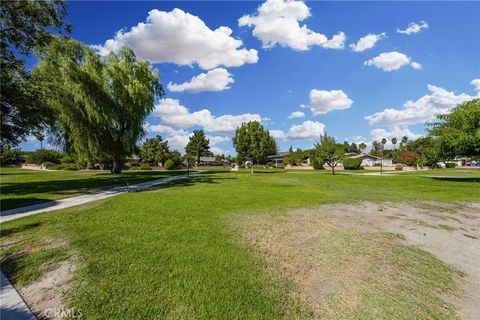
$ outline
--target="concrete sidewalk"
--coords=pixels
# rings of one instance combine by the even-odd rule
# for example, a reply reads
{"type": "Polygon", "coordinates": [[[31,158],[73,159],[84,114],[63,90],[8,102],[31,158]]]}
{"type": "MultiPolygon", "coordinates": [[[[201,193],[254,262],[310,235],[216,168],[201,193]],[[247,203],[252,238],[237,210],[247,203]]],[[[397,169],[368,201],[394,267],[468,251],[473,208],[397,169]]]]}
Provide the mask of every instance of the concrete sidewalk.
{"type": "Polygon", "coordinates": [[[0,273],[1,280],[0,297],[1,306],[0,313],[0,318],[3,320],[36,320],[36,318],[26,305],[22,298],[11,284],[4,274],[0,273]]]}
{"type": "MultiPolygon", "coordinates": [[[[155,180],[129,185],[127,190],[127,186],[118,187],[112,189],[78,196],[57,200],[51,201],[14,209],[3,211],[0,212],[0,223],[16,219],[23,217],[46,212],[67,208],[107,198],[130,191],[135,191],[181,179],[188,178],[187,174],[184,174],[155,180]]],[[[193,174],[200,173],[200,171],[190,173],[193,174]]]]}
{"type": "MultiPolygon", "coordinates": [[[[57,200],[9,210],[1,212],[0,223],[16,219],[23,217],[37,214],[71,207],[94,201],[100,200],[131,191],[135,191],[181,179],[190,177],[186,174],[154,180],[135,184],[129,186],[119,187],[108,190],[57,200]]],[[[1,277],[0,308],[0,318],[3,320],[35,320],[36,318],[27,306],[22,298],[3,273],[4,272],[0,272],[1,277]]],[[[197,174],[205,171],[196,171],[189,174],[197,174]]]]}

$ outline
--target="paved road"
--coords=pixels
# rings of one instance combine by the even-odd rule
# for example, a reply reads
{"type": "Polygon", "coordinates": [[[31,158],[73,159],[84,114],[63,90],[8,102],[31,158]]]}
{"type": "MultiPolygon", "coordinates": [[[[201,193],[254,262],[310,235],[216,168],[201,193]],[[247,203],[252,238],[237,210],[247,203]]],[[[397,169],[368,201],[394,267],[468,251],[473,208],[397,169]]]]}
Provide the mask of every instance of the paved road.
{"type": "MultiPolygon", "coordinates": [[[[184,174],[135,184],[125,187],[119,187],[108,190],[62,199],[4,211],[0,212],[0,223],[16,219],[23,217],[70,207],[115,196],[130,191],[135,191],[181,179],[189,178],[188,174],[184,174]]],[[[0,272],[1,279],[0,298],[0,318],[3,320],[35,320],[36,318],[31,312],[20,295],[7,279],[3,272],[0,272]]],[[[190,173],[193,174],[201,173],[200,171],[190,173]]]]}

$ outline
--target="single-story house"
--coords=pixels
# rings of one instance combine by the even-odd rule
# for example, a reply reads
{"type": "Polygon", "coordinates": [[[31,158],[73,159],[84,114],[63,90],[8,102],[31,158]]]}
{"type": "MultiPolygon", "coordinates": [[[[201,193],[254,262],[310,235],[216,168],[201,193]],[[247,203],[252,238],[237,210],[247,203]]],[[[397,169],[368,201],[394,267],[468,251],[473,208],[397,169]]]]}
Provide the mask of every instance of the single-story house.
{"type": "Polygon", "coordinates": [[[393,159],[382,159],[382,158],[367,154],[357,154],[347,153],[349,154],[345,154],[346,158],[358,158],[362,159],[362,166],[367,167],[375,166],[380,165],[380,163],[384,166],[388,167],[389,166],[393,166],[393,159]]]}
{"type": "Polygon", "coordinates": [[[221,159],[217,161],[215,157],[200,157],[200,162],[196,165],[205,166],[225,166],[230,164],[229,161],[221,159]]]}
{"type": "Polygon", "coordinates": [[[268,161],[271,162],[275,163],[276,166],[280,164],[282,164],[284,158],[290,154],[289,152],[278,152],[277,154],[273,155],[267,157],[268,161]]]}

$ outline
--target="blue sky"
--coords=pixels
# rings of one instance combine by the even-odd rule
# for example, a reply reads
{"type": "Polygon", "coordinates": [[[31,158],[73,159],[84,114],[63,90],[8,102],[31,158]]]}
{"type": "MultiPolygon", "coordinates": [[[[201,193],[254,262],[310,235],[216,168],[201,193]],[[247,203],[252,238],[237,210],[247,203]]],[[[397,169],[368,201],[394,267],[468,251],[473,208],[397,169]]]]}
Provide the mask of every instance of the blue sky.
{"type": "MultiPolygon", "coordinates": [[[[181,149],[194,129],[201,128],[206,130],[216,153],[234,153],[231,141],[234,129],[241,121],[259,119],[276,138],[281,150],[293,147],[310,148],[322,132],[326,131],[342,141],[369,143],[373,139],[407,136],[413,138],[424,133],[424,122],[441,113],[447,112],[455,105],[479,95],[480,73],[480,2],[337,2],[269,0],[265,2],[244,1],[228,2],[211,1],[182,2],[69,2],[68,19],[73,25],[72,37],[92,46],[102,54],[126,45],[131,46],[140,58],[149,59],[160,72],[166,100],[158,101],[155,112],[147,119],[148,136],[159,134],[168,139],[173,147],[181,149]]],[[[21,146],[25,149],[38,147],[38,142],[28,141],[21,146]]]]}

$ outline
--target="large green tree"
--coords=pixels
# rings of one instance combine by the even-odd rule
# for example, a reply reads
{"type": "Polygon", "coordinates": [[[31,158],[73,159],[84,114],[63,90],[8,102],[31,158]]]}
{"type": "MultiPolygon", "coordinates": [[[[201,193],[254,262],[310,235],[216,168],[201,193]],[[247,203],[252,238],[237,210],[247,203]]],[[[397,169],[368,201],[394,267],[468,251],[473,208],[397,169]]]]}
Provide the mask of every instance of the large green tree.
{"type": "Polygon", "coordinates": [[[448,160],[453,159],[458,156],[462,156],[476,158],[480,158],[480,99],[475,99],[461,104],[456,107],[448,114],[438,116],[438,121],[430,124],[429,136],[438,141],[438,147],[441,154],[448,160]]]}
{"type": "Polygon", "coordinates": [[[168,141],[163,141],[161,136],[157,135],[156,137],[150,139],[146,139],[142,146],[140,150],[140,156],[142,162],[147,163],[151,165],[156,165],[160,164],[164,165],[164,162],[168,159],[169,155],[168,141]]]}
{"type": "Polygon", "coordinates": [[[277,153],[277,147],[275,139],[271,137],[269,131],[264,129],[264,127],[257,121],[251,121],[243,124],[236,130],[233,140],[233,145],[237,154],[237,163],[244,163],[245,161],[250,160],[257,164],[266,164],[269,156],[277,153]]]}
{"type": "Polygon", "coordinates": [[[209,156],[214,155],[210,151],[209,141],[206,137],[204,131],[200,129],[201,130],[194,130],[193,135],[189,137],[189,141],[185,148],[186,154],[194,158],[197,164],[200,162],[200,157],[205,156],[209,156]]]}
{"type": "Polygon", "coordinates": [[[58,119],[54,131],[61,137],[66,151],[74,154],[79,159],[87,162],[96,161],[110,161],[112,173],[121,173],[121,161],[136,150],[136,143],[144,134],[143,126],[146,116],[153,110],[155,98],[163,95],[158,72],[153,70],[148,62],[137,60],[132,50],[126,47],[115,53],[111,53],[106,57],[102,57],[86,46],[74,40],[58,37],[46,47],[40,58],[40,62],[33,72],[35,82],[43,93],[42,99],[56,114],[58,119]]]}
{"type": "Polygon", "coordinates": [[[335,174],[335,168],[344,158],[345,151],[344,149],[344,145],[338,144],[333,136],[329,136],[326,132],[322,135],[321,134],[319,141],[314,145],[317,156],[319,160],[325,162],[332,170],[332,174],[335,174]]]}
{"type": "Polygon", "coordinates": [[[2,1],[0,8],[1,27],[0,32],[0,59],[1,81],[0,110],[1,119],[0,132],[0,141],[3,146],[16,146],[30,134],[43,131],[47,123],[51,122],[54,116],[50,109],[37,100],[37,93],[30,83],[30,73],[25,67],[25,57],[31,54],[33,50],[42,50],[53,38],[51,32],[70,32],[70,26],[63,23],[66,13],[66,5],[64,1],[56,0],[49,1],[29,0],[22,1],[2,1]]]}

